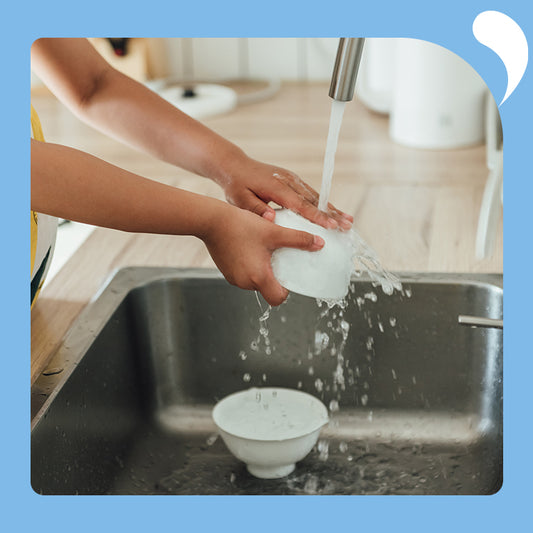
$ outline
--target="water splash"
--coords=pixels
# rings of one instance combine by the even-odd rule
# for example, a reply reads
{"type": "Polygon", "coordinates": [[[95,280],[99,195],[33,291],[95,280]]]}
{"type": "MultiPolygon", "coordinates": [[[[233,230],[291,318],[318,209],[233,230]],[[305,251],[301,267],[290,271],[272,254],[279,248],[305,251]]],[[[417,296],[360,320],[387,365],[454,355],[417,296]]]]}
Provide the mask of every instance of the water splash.
{"type": "Polygon", "coordinates": [[[321,188],[318,206],[318,210],[326,212],[331,188],[332,177],[334,169],[335,155],[337,148],[339,135],[346,102],[333,100],[332,103],[329,127],[325,153],[321,188]]]}
{"type": "MultiPolygon", "coordinates": [[[[381,287],[382,291],[388,295],[392,295],[394,290],[401,291],[402,285],[398,277],[385,269],[382,265],[376,253],[353,228],[351,232],[354,261],[354,275],[360,275],[362,271],[367,273],[373,283],[381,287]]],[[[377,297],[374,292],[365,294],[365,298],[370,298],[373,302],[377,301],[377,297]]]]}

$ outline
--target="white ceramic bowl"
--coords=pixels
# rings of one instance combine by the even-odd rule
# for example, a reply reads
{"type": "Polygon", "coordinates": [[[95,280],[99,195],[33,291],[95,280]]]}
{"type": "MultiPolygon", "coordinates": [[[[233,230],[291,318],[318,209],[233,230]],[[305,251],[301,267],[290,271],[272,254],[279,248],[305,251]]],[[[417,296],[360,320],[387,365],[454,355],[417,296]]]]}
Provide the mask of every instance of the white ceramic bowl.
{"type": "Polygon", "coordinates": [[[351,233],[339,230],[327,229],[315,224],[287,209],[276,211],[275,223],[281,226],[311,233],[324,238],[325,244],[321,250],[314,252],[305,251],[293,248],[282,248],[275,250],[272,256],[272,267],[275,276],[282,286],[289,290],[303,295],[326,300],[340,301],[348,294],[351,275],[354,268],[354,243],[351,233]]]}
{"type": "Polygon", "coordinates": [[[233,455],[246,464],[249,472],[256,477],[270,479],[286,476],[294,470],[296,462],[301,460],[310,452],[317,441],[321,429],[328,421],[328,412],[324,404],[315,397],[300,391],[282,388],[252,388],[228,396],[217,403],[213,410],[212,416],[223,440],[233,455]]]}

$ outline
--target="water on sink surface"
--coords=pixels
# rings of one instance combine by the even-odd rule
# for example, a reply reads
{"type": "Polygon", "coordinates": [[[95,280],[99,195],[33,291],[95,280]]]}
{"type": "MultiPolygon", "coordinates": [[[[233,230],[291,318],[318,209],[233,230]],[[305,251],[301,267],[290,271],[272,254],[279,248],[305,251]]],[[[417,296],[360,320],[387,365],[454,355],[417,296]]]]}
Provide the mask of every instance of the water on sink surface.
{"type": "Polygon", "coordinates": [[[209,437],[202,435],[177,445],[176,441],[167,441],[167,448],[160,445],[165,439],[159,438],[148,462],[123,466],[109,494],[236,494],[340,494],[476,494],[491,475],[484,462],[475,458],[479,454],[475,446],[434,446],[418,444],[348,442],[331,439],[327,441],[328,454],[323,453],[325,441],[320,441],[308,457],[298,464],[295,471],[287,477],[275,480],[259,480],[248,473],[244,464],[232,457],[219,438],[208,444],[209,437]]]}
{"type": "Polygon", "coordinates": [[[501,289],[490,285],[414,282],[410,293],[373,297],[373,283],[355,280],[349,308],[318,307],[312,299],[291,296],[285,305],[272,310],[262,325],[258,320],[266,309],[259,310],[254,296],[230,287],[221,280],[170,279],[135,288],[117,308],[32,433],[32,484],[37,491],[49,494],[247,494],[365,493],[458,494],[486,494],[496,491],[501,481],[501,332],[459,328],[457,313],[501,312],[501,289]],[[330,409],[334,424],[324,431],[320,444],[289,477],[276,481],[258,481],[248,475],[244,465],[230,455],[220,439],[207,443],[215,430],[209,415],[214,402],[235,391],[265,384],[269,386],[298,388],[319,397],[330,409]],[[153,422],[166,408],[177,408],[176,427],[167,428],[153,422]],[[269,345],[258,331],[260,326],[268,331],[269,345]],[[486,434],[479,430],[487,420],[490,424],[486,434]],[[248,347],[259,336],[255,351],[248,347]]]}
{"type": "MultiPolygon", "coordinates": [[[[340,393],[348,388],[355,389],[360,386],[357,379],[360,372],[359,367],[352,368],[350,358],[345,359],[344,352],[350,333],[350,323],[344,318],[350,311],[350,306],[357,305],[357,309],[363,313],[371,329],[372,327],[372,315],[365,306],[366,301],[374,303],[378,302],[378,297],[374,291],[368,291],[363,298],[351,294],[339,305],[317,300],[319,311],[314,326],[314,344],[299,348],[307,350],[307,358],[301,357],[298,363],[305,367],[309,376],[315,376],[314,359],[329,355],[336,362],[330,375],[321,374],[314,379],[314,390],[324,400],[324,393],[334,394],[334,398],[329,401],[329,408],[332,413],[340,410],[340,393]]],[[[277,343],[270,340],[269,318],[278,316],[279,321],[276,325],[277,335],[290,337],[295,327],[293,318],[283,305],[275,310],[270,307],[265,311],[256,293],[260,312],[258,336],[250,343],[251,356],[260,353],[267,356],[277,352],[277,343]]],[[[367,358],[368,363],[375,354],[374,339],[372,335],[366,338],[367,358]]],[[[386,317],[377,314],[376,324],[380,333],[385,333],[385,328],[381,320],[387,322],[386,317]]],[[[361,405],[366,405],[369,396],[363,390],[359,397],[361,405]]],[[[243,382],[248,385],[252,380],[252,375],[247,371],[243,376],[243,382]]],[[[387,327],[394,328],[397,322],[396,317],[389,317],[387,327]]],[[[238,354],[241,360],[246,360],[248,355],[243,349],[238,354]]],[[[261,372],[261,382],[268,382],[268,374],[261,372]]],[[[293,387],[300,389],[302,381],[298,381],[293,387]]],[[[396,379],[395,370],[391,368],[392,376],[396,379]]],[[[365,381],[361,387],[369,386],[365,381]]],[[[261,385],[256,378],[255,385],[261,385]]],[[[256,370],[262,371],[259,365],[256,370]]],[[[382,294],[383,299],[389,297],[382,294]]]]}

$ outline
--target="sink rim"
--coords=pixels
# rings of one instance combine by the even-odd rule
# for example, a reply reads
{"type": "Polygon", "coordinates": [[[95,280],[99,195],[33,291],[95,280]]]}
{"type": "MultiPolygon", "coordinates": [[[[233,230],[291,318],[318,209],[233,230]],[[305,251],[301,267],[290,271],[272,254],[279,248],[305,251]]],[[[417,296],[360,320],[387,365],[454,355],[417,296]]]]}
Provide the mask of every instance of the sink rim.
{"type": "MultiPolygon", "coordinates": [[[[31,388],[32,402],[31,431],[46,413],[53,401],[76,367],[86,354],[94,340],[99,334],[109,319],[130,291],[158,281],[173,279],[193,278],[198,279],[225,279],[218,269],[206,268],[133,267],[124,267],[113,271],[74,322],[65,335],[49,361],[47,368],[56,367],[64,368],[59,374],[45,376],[43,371],[31,388]]],[[[402,282],[408,284],[425,283],[448,284],[452,283],[495,287],[503,291],[503,273],[445,273],[423,272],[394,272],[402,282]]],[[[371,282],[370,276],[364,274],[360,276],[352,276],[353,281],[371,282]]]]}

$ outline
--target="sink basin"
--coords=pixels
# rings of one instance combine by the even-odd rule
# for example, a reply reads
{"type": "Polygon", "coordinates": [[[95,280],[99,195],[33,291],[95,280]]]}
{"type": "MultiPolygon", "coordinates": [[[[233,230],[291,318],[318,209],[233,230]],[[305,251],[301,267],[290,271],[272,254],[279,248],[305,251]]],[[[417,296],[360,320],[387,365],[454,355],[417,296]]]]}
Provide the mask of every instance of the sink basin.
{"type": "Polygon", "coordinates": [[[387,297],[366,278],[353,278],[347,308],[329,308],[308,297],[291,294],[286,303],[263,316],[267,304],[253,293],[230,286],[217,271],[156,268],[129,268],[118,271],[73,325],[53,359],[55,370],[43,373],[32,389],[31,477],[34,491],[44,494],[491,494],[497,492],[502,482],[502,330],[458,325],[458,314],[502,318],[503,300],[502,275],[400,274],[405,290],[387,297]],[[313,451],[285,479],[257,480],[233,457],[217,434],[210,412],[217,401],[230,394],[254,386],[283,387],[303,390],[322,400],[330,409],[330,419],[313,451]]]}

